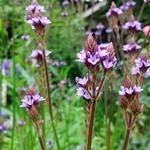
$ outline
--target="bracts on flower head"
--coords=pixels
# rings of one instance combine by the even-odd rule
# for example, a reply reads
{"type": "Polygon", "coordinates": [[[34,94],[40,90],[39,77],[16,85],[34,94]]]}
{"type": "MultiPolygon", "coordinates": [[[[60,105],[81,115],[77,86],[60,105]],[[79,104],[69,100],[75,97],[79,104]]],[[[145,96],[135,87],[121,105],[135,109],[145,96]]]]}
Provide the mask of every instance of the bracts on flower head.
{"type": "Polygon", "coordinates": [[[109,26],[114,29],[117,28],[118,28],[119,15],[121,15],[123,13],[121,9],[116,7],[115,3],[113,1],[110,7],[110,8],[106,14],[106,15],[108,18],[109,26]]]}
{"type": "Polygon", "coordinates": [[[131,110],[129,111],[135,114],[137,114],[141,112],[142,111],[142,107],[140,103],[139,104],[138,96],[139,98],[139,93],[140,93],[144,90],[141,87],[141,86],[134,84],[130,78],[131,77],[126,77],[124,81],[123,82],[122,86],[120,87],[119,94],[119,106],[124,109],[127,110],[131,110]]]}
{"type": "Polygon", "coordinates": [[[36,0],[33,0],[31,4],[32,5],[30,5],[26,8],[26,12],[25,21],[29,24],[30,24],[33,30],[35,30],[35,31],[38,35],[42,35],[44,34],[44,30],[46,26],[50,23],[51,23],[49,19],[47,17],[43,16],[43,12],[45,12],[45,10],[43,6],[40,6],[36,0]]]}
{"type": "Polygon", "coordinates": [[[119,93],[120,97],[121,95],[121,101],[123,98],[122,99],[123,95],[125,97],[124,100],[125,98],[130,102],[131,102],[135,100],[140,92],[141,92],[144,90],[140,87],[142,86],[139,86],[133,83],[131,79],[129,78],[131,77],[126,77],[123,83],[120,88],[119,93]]]}
{"type": "Polygon", "coordinates": [[[21,101],[21,103],[20,107],[21,107],[25,108],[28,112],[29,115],[33,121],[35,121],[39,119],[39,115],[38,110],[37,108],[40,103],[40,102],[44,100],[44,98],[42,97],[37,93],[36,92],[30,84],[28,91],[24,97],[21,101]]]}

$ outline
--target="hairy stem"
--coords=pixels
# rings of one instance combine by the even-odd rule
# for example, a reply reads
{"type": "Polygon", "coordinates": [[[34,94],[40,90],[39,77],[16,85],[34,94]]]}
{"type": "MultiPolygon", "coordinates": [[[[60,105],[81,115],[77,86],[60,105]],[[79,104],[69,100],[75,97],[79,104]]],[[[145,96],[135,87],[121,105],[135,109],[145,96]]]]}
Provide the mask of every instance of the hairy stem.
{"type": "Polygon", "coordinates": [[[126,131],[124,140],[122,148],[122,150],[126,150],[128,145],[129,138],[131,129],[127,128],[126,131]]]}
{"type": "Polygon", "coordinates": [[[96,102],[96,100],[93,100],[91,107],[90,114],[90,119],[88,131],[88,133],[87,137],[88,135],[87,139],[87,143],[86,150],[91,150],[92,137],[93,131],[94,118],[95,114],[96,102]]]}
{"type": "Polygon", "coordinates": [[[41,133],[40,125],[38,121],[36,121],[35,124],[36,129],[38,136],[39,141],[41,148],[41,150],[45,150],[45,147],[44,140],[41,133]]]}

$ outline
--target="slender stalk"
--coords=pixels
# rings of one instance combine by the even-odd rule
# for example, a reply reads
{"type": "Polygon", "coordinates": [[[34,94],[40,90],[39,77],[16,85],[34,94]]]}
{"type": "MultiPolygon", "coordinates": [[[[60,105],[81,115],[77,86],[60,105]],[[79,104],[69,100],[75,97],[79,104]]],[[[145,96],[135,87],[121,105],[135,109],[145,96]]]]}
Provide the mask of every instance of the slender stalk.
{"type": "Polygon", "coordinates": [[[45,147],[44,140],[41,133],[40,125],[37,120],[35,123],[36,130],[38,135],[39,142],[41,147],[41,150],[45,150],[45,147]]]}
{"type": "Polygon", "coordinates": [[[137,20],[139,21],[142,15],[143,11],[145,7],[145,3],[143,1],[143,4],[140,10],[137,20]]]}
{"type": "Polygon", "coordinates": [[[144,47],[147,40],[149,36],[148,36],[150,32],[150,27],[147,34],[147,36],[145,36],[145,37],[140,50],[138,52],[136,56],[136,59],[138,57],[143,47],[144,47]]]}
{"type": "Polygon", "coordinates": [[[43,61],[45,70],[44,68],[45,71],[46,81],[47,94],[48,98],[47,100],[49,111],[51,122],[52,127],[54,134],[56,142],[57,148],[59,150],[60,150],[60,147],[58,138],[57,133],[55,128],[53,115],[52,106],[50,94],[50,89],[49,85],[48,72],[47,62],[46,61],[45,50],[43,50],[43,55],[44,56],[43,59],[44,57],[43,61]]]}
{"type": "Polygon", "coordinates": [[[131,129],[127,128],[126,131],[124,140],[122,150],[126,150],[128,145],[129,138],[131,129]]]}
{"type": "Polygon", "coordinates": [[[93,131],[94,118],[95,114],[96,102],[96,100],[93,100],[90,113],[90,119],[88,131],[87,143],[86,150],[91,150],[92,137],[93,131]]]}
{"type": "MultiPolygon", "coordinates": [[[[100,81],[98,90],[96,96],[95,93],[95,87],[93,87],[93,97],[91,106],[90,111],[89,121],[88,130],[87,137],[86,150],[91,150],[92,138],[93,130],[94,122],[94,118],[95,114],[96,104],[97,98],[98,98],[104,83],[105,79],[106,72],[104,70],[104,73],[101,80],[100,81]]],[[[95,86],[94,83],[93,86],[95,86]]],[[[94,78],[94,75],[93,76],[94,78]]]]}
{"type": "Polygon", "coordinates": [[[107,115],[108,119],[107,132],[107,150],[110,150],[110,142],[111,138],[110,133],[110,127],[111,123],[112,111],[113,97],[113,83],[112,76],[109,77],[111,78],[110,85],[110,103],[108,115],[108,117],[107,115]]]}

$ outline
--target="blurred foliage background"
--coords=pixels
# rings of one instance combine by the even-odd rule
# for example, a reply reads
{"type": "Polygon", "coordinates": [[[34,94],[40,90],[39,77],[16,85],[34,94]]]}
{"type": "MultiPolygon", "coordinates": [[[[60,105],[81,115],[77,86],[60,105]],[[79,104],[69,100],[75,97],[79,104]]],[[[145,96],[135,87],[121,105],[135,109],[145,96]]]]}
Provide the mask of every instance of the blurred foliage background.
{"type": "MultiPolygon", "coordinates": [[[[68,7],[63,7],[61,0],[39,0],[38,3],[45,7],[46,11],[46,15],[52,22],[46,31],[47,47],[52,53],[49,58],[49,63],[48,67],[51,78],[52,97],[55,115],[55,122],[62,150],[78,150],[84,147],[84,103],[76,94],[75,85],[75,76],[82,76],[86,73],[86,69],[81,65],[76,62],[76,53],[82,49],[84,40],[86,36],[87,31],[95,31],[96,25],[100,22],[105,26],[100,37],[102,42],[107,42],[107,34],[104,30],[108,27],[107,19],[105,15],[112,1],[106,1],[106,4],[97,11],[85,19],[80,19],[80,15],[92,6],[92,1],[86,1],[81,5],[81,1],[72,3],[68,7]],[[69,16],[62,16],[61,13],[67,11],[69,16]]],[[[0,124],[4,123],[6,130],[3,134],[0,130],[0,149],[5,150],[9,149],[13,145],[13,150],[34,150],[39,149],[38,140],[32,126],[32,122],[28,117],[26,112],[19,107],[21,98],[31,82],[38,89],[36,85],[36,77],[35,64],[29,64],[29,57],[36,44],[34,40],[35,36],[30,26],[25,23],[24,18],[26,6],[30,5],[31,0],[0,0],[0,69],[5,60],[10,61],[9,72],[6,76],[1,73],[0,78],[1,87],[0,88],[0,124]],[[20,127],[16,125],[19,120],[23,120],[26,122],[24,126],[20,127]],[[24,34],[30,35],[28,39],[21,39],[24,34]],[[12,144],[12,135],[14,137],[14,141],[12,144]],[[15,125],[11,124],[14,119],[15,125]],[[19,90],[21,86],[24,90],[19,90]]],[[[93,142],[93,150],[105,150],[106,137],[105,136],[105,124],[106,112],[109,107],[110,93],[110,82],[113,82],[113,111],[111,125],[111,150],[120,150],[123,137],[124,129],[123,115],[118,106],[118,90],[122,80],[122,76],[117,75],[112,78],[107,78],[103,94],[97,104],[96,113],[93,142]],[[103,102],[105,98],[106,103],[103,102]],[[104,105],[106,106],[104,110],[104,105]]],[[[150,148],[150,96],[150,83],[148,78],[144,85],[144,91],[140,99],[144,105],[144,110],[143,114],[139,116],[139,120],[132,133],[129,148],[131,150],[149,150],[150,148]]],[[[48,115],[45,115],[46,123],[46,142],[52,141],[53,145],[49,148],[47,144],[47,149],[56,149],[55,143],[53,140],[53,136],[48,115]]],[[[150,10],[149,6],[145,6],[144,11],[141,18],[142,26],[149,24],[150,10]]],[[[136,18],[143,3],[143,0],[138,0],[133,11],[136,18]]],[[[138,37],[139,44],[143,41],[143,34],[139,32],[138,37]]],[[[115,2],[117,6],[121,5],[121,0],[116,0],[115,2]]],[[[146,48],[149,53],[150,49],[150,45],[147,45],[146,48]]],[[[44,102],[42,105],[47,106],[44,102]]]]}

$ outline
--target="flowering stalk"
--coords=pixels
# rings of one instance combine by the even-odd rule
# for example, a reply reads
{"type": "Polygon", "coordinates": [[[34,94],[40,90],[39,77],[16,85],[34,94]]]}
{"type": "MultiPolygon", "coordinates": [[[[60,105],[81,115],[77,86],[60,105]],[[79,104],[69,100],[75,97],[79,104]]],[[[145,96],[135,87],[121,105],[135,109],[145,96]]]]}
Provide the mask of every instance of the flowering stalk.
{"type": "Polygon", "coordinates": [[[45,150],[45,146],[44,139],[42,135],[41,129],[41,125],[42,121],[41,122],[40,116],[38,110],[39,109],[37,109],[40,103],[40,102],[44,100],[44,98],[40,96],[40,95],[36,93],[32,86],[29,86],[29,90],[28,91],[24,97],[21,101],[22,102],[20,106],[21,107],[25,108],[28,113],[29,116],[32,120],[34,122],[38,137],[41,148],[41,150],[45,150]]]}
{"type": "Polygon", "coordinates": [[[42,79],[43,77],[42,83],[39,84],[45,89],[41,92],[45,92],[43,94],[46,98],[47,103],[48,105],[49,113],[51,121],[51,123],[55,138],[56,142],[57,148],[59,150],[60,148],[59,142],[55,127],[54,122],[52,107],[50,92],[48,73],[48,69],[47,65],[46,56],[47,56],[45,48],[45,29],[48,24],[51,23],[50,20],[42,15],[45,11],[44,7],[39,5],[36,0],[33,0],[31,5],[26,8],[27,11],[26,16],[26,22],[31,25],[32,28],[35,32],[37,39],[38,46],[37,49],[32,52],[32,57],[36,58],[38,63],[39,71],[39,75],[42,79]]]}
{"type": "Polygon", "coordinates": [[[84,49],[79,53],[77,55],[78,58],[77,61],[83,64],[85,64],[89,72],[83,79],[78,77],[76,78],[77,86],[78,86],[77,90],[77,94],[82,97],[85,101],[86,107],[86,130],[87,128],[86,135],[86,150],[91,150],[92,138],[94,122],[94,117],[95,113],[96,105],[98,99],[101,94],[102,88],[105,80],[106,74],[108,71],[112,69],[115,65],[117,60],[115,56],[115,54],[112,43],[102,44],[98,46],[92,35],[90,34],[84,44],[84,49]],[[100,80],[97,74],[100,69],[102,70],[102,76],[100,80]]]}

